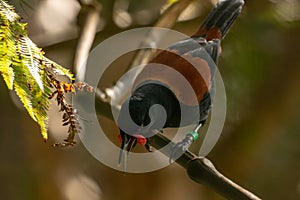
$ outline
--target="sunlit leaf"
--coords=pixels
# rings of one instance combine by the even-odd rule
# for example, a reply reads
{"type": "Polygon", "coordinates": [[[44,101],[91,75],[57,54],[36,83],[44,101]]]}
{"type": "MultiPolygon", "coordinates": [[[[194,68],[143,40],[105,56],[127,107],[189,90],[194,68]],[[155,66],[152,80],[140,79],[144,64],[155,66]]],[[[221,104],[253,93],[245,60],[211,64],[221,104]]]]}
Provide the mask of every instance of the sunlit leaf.
{"type": "MultiPolygon", "coordinates": [[[[70,80],[74,79],[72,74],[66,69],[54,62],[44,56],[44,52],[33,43],[27,35],[26,24],[21,22],[19,17],[15,12],[12,6],[8,5],[5,1],[0,0],[0,73],[4,79],[8,88],[15,91],[18,96],[31,117],[34,120],[39,124],[42,136],[44,140],[47,140],[47,120],[48,122],[47,112],[49,107],[50,99],[54,96],[50,94],[61,94],[57,100],[60,105],[64,105],[61,110],[68,113],[68,116],[74,116],[72,106],[67,104],[64,99],[65,92],[74,92],[73,90],[67,91],[61,86],[70,85],[69,83],[59,82],[53,75],[67,76],[70,80]],[[55,88],[57,90],[53,93],[51,88],[55,88]]],[[[76,122],[75,118],[69,121],[73,123],[71,128],[75,128],[76,122]]]]}

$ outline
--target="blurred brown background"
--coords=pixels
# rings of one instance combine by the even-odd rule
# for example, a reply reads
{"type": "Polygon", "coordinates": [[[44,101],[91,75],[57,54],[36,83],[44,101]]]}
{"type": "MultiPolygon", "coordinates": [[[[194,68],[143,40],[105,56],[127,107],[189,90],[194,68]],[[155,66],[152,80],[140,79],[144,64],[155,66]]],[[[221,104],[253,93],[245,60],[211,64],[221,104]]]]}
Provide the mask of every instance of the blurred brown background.
{"type": "MultiPolygon", "coordinates": [[[[226,123],[220,140],[208,157],[222,173],[264,199],[300,199],[300,91],[300,63],[299,59],[300,45],[300,2],[296,0],[247,0],[241,16],[223,42],[223,55],[219,62],[219,66],[226,88],[228,104],[226,123]]],[[[1,132],[0,147],[0,199],[25,200],[37,199],[50,200],[54,199],[123,200],[139,199],[152,200],[179,200],[183,199],[194,200],[199,199],[218,200],[223,198],[210,189],[189,180],[184,170],[175,164],[158,171],[144,174],[124,174],[105,166],[92,157],[80,143],[73,148],[63,149],[50,148],[50,144],[65,137],[66,130],[61,128],[61,119],[55,106],[50,112],[50,141],[45,144],[41,139],[38,126],[20,106],[13,93],[9,92],[0,77],[0,111],[1,132]]],[[[80,7],[76,0],[44,0],[12,1],[18,11],[28,23],[29,36],[40,46],[44,48],[48,57],[65,66],[71,66],[76,45],[78,14],[80,7]]],[[[159,18],[162,7],[168,2],[164,0],[101,0],[102,10],[95,44],[118,32],[135,27],[150,26],[159,18]]],[[[191,34],[196,30],[214,2],[201,0],[193,2],[173,28],[186,34],[191,34]]]]}

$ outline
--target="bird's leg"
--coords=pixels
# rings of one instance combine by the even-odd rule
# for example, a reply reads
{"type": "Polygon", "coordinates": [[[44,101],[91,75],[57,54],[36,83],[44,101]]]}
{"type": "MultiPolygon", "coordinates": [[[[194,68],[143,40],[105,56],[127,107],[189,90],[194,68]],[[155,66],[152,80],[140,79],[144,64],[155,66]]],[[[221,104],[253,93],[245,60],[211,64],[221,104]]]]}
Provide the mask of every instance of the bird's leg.
{"type": "Polygon", "coordinates": [[[216,64],[218,61],[218,59],[221,53],[221,43],[219,39],[213,39],[213,40],[208,42],[208,44],[204,47],[205,49],[211,57],[216,64]]]}
{"type": "Polygon", "coordinates": [[[191,145],[194,141],[198,139],[199,136],[198,131],[203,124],[203,122],[200,122],[195,128],[193,131],[189,132],[181,142],[179,142],[173,147],[169,160],[170,163],[174,160],[178,159],[191,145]]]}

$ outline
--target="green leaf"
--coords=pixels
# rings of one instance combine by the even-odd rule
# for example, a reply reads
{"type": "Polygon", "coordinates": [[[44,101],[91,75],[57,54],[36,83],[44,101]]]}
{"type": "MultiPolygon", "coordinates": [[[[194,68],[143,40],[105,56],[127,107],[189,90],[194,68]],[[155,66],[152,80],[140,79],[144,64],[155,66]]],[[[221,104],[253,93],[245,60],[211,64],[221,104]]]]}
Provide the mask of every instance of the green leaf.
{"type": "Polygon", "coordinates": [[[26,28],[27,24],[20,22],[20,17],[15,12],[12,6],[8,5],[5,1],[0,0],[0,73],[3,77],[7,86],[11,91],[13,88],[31,117],[34,120],[39,124],[42,136],[47,141],[47,130],[48,126],[47,123],[48,119],[47,114],[50,102],[49,97],[52,94],[51,87],[54,81],[49,79],[49,74],[64,76],[68,77],[71,80],[73,80],[73,74],[58,64],[45,57],[44,52],[33,43],[28,37],[26,28]]]}
{"type": "Polygon", "coordinates": [[[21,42],[21,54],[23,57],[22,61],[24,64],[29,70],[31,74],[37,83],[41,90],[43,90],[44,89],[43,84],[39,71],[40,71],[39,66],[40,64],[38,59],[36,59],[35,54],[40,52],[35,52],[37,48],[36,47],[28,37],[22,37],[18,40],[21,42]]]}
{"type": "Polygon", "coordinates": [[[8,87],[11,91],[13,88],[14,75],[13,68],[11,67],[12,59],[13,55],[14,57],[15,49],[15,43],[13,35],[9,27],[9,20],[2,15],[2,13],[0,13],[1,14],[0,21],[0,72],[4,79],[8,87]]]}

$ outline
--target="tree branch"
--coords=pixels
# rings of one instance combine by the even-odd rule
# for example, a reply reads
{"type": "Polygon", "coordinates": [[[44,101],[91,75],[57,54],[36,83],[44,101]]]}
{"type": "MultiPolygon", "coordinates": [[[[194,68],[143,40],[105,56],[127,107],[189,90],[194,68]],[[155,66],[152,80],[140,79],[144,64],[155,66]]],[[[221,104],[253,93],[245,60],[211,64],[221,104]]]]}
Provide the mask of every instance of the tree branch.
{"type": "Polygon", "coordinates": [[[87,70],[85,70],[85,63],[87,59],[94,40],[97,29],[101,7],[97,0],[83,1],[85,0],[78,0],[81,6],[81,15],[82,13],[86,14],[85,17],[84,22],[80,27],[80,34],[77,45],[74,57],[73,66],[73,70],[76,75],[77,75],[78,79],[78,81],[82,81],[84,78],[85,74],[83,73],[87,70]]]}
{"type": "MultiPolygon", "coordinates": [[[[214,166],[211,161],[204,157],[198,157],[190,151],[186,151],[181,157],[175,161],[184,168],[185,168],[190,178],[197,183],[205,185],[211,188],[215,191],[223,196],[228,199],[237,200],[259,200],[259,198],[252,193],[243,188],[221,174],[214,166]]],[[[158,133],[149,139],[150,145],[157,149],[160,149],[165,146],[171,142],[168,138],[158,133]]],[[[176,144],[172,142],[171,148],[161,153],[163,153],[169,157],[172,151],[172,147],[176,144]]]]}
{"type": "MultiPolygon", "coordinates": [[[[216,192],[228,199],[237,200],[259,200],[260,198],[255,195],[227,178],[218,171],[216,169],[210,160],[204,157],[199,157],[187,150],[183,155],[176,160],[176,163],[185,168],[190,178],[197,183],[202,184],[212,189],[216,192]]],[[[113,107],[111,108],[111,105],[102,101],[102,100],[96,97],[95,105],[97,113],[110,119],[112,119],[111,109],[117,109],[119,108],[113,107]]],[[[157,149],[161,150],[165,146],[171,142],[168,138],[157,132],[153,137],[149,138],[150,145],[157,149]]],[[[164,154],[169,157],[172,151],[172,147],[174,147],[176,143],[171,143],[170,148],[160,152],[164,154]]]]}

